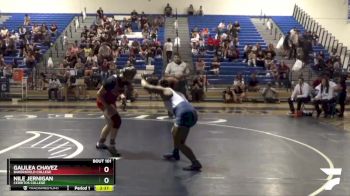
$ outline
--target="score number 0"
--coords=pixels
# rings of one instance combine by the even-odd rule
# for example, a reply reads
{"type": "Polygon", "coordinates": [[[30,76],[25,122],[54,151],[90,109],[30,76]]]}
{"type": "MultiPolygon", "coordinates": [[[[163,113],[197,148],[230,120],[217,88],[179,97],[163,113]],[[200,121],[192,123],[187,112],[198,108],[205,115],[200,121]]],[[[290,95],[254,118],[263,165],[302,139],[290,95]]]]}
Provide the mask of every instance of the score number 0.
{"type": "MultiPolygon", "coordinates": [[[[109,167],[105,166],[107,167],[103,167],[105,168],[103,169],[105,173],[108,173],[109,171],[109,167]]],[[[107,184],[109,183],[109,178],[107,177],[104,178],[104,183],[107,184]]]]}

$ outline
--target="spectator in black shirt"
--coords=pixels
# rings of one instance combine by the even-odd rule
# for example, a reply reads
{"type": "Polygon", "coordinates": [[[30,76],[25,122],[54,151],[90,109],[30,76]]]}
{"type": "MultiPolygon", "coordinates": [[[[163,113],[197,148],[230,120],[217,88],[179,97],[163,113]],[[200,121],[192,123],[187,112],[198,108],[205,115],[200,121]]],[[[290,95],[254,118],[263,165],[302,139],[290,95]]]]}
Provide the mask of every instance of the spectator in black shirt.
{"type": "Polygon", "coordinates": [[[192,16],[193,14],[194,16],[194,9],[192,4],[191,3],[188,9],[188,15],[192,16]]]}
{"type": "Polygon", "coordinates": [[[166,17],[172,17],[172,7],[170,7],[169,2],[164,9],[164,13],[166,17]]]}
{"type": "Polygon", "coordinates": [[[199,9],[198,14],[199,16],[203,16],[203,11],[202,4],[199,9]]]}
{"type": "Polygon", "coordinates": [[[103,19],[104,15],[104,12],[101,7],[97,10],[97,16],[99,19],[103,19]]]}
{"type": "Polygon", "coordinates": [[[198,75],[193,81],[193,82],[191,86],[192,101],[197,102],[201,101],[203,100],[204,90],[204,77],[202,75],[198,75]]]}
{"type": "Polygon", "coordinates": [[[131,20],[134,22],[138,20],[138,12],[137,14],[136,10],[133,10],[131,13],[131,20]]]}
{"type": "Polygon", "coordinates": [[[226,90],[224,90],[222,94],[224,102],[225,103],[233,103],[236,98],[235,99],[235,95],[229,86],[228,88],[227,86],[226,90]]]}
{"type": "Polygon", "coordinates": [[[256,73],[253,73],[248,81],[249,81],[248,84],[248,91],[255,92],[259,90],[258,86],[259,82],[256,76],[256,73]]]}

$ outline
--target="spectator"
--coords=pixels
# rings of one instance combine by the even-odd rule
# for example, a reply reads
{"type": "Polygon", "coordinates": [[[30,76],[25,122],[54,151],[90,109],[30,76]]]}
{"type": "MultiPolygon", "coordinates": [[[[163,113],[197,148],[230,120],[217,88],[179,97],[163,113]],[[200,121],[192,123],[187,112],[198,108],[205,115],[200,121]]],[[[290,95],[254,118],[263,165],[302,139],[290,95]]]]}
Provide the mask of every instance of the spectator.
{"type": "Polygon", "coordinates": [[[267,76],[271,76],[274,80],[274,82],[278,81],[278,75],[279,77],[278,72],[278,68],[276,64],[274,63],[272,64],[271,64],[270,68],[267,73],[267,76]]]}
{"type": "Polygon", "coordinates": [[[164,9],[164,15],[167,17],[172,17],[172,8],[169,4],[168,2],[166,6],[164,9]]]}
{"type": "Polygon", "coordinates": [[[289,76],[290,70],[289,66],[283,61],[281,61],[281,64],[279,68],[278,69],[278,80],[279,86],[283,86],[282,85],[286,88],[290,88],[289,76]]]}
{"type": "Polygon", "coordinates": [[[207,38],[209,34],[209,29],[207,28],[203,28],[200,33],[202,39],[203,38],[207,38]]]}
{"type": "Polygon", "coordinates": [[[284,54],[282,54],[286,57],[284,58],[288,58],[287,55],[289,52],[291,48],[292,44],[290,37],[290,32],[287,32],[287,34],[284,39],[283,42],[283,46],[284,54]]]}
{"type": "Polygon", "coordinates": [[[220,61],[217,56],[215,56],[212,61],[211,66],[211,71],[214,73],[212,74],[219,75],[220,71],[220,65],[221,65],[220,61]]]}
{"type": "Polygon", "coordinates": [[[324,51],[321,51],[317,54],[315,54],[314,63],[315,68],[320,71],[324,70],[326,66],[326,62],[324,53],[322,52],[324,51]]]}
{"type": "Polygon", "coordinates": [[[338,99],[340,107],[340,111],[338,115],[338,117],[342,118],[344,117],[345,105],[347,94],[347,88],[346,81],[347,77],[346,76],[342,76],[339,83],[338,88],[340,91],[338,95],[338,99]]]}
{"type": "Polygon", "coordinates": [[[199,9],[198,14],[199,16],[203,16],[204,15],[202,5],[201,5],[199,9]]]}
{"type": "Polygon", "coordinates": [[[178,84],[176,89],[175,90],[180,92],[186,96],[187,97],[186,87],[187,83],[187,77],[190,73],[189,67],[188,67],[186,63],[182,61],[180,55],[178,54],[174,54],[173,57],[173,61],[168,64],[165,71],[165,77],[174,77],[178,80],[178,84]]]}
{"type": "Polygon", "coordinates": [[[0,38],[6,38],[9,32],[9,30],[4,26],[3,26],[0,32],[0,38]]]}
{"type": "Polygon", "coordinates": [[[163,55],[163,51],[162,51],[161,47],[158,47],[156,50],[156,54],[155,58],[158,59],[162,59],[163,55]]]}
{"type": "Polygon", "coordinates": [[[100,20],[104,18],[104,12],[101,7],[97,10],[97,16],[100,20]]]}
{"type": "Polygon", "coordinates": [[[276,57],[276,53],[274,45],[271,43],[268,45],[268,47],[265,52],[267,55],[270,54],[272,59],[274,59],[276,57]]]}
{"type": "Polygon", "coordinates": [[[236,31],[239,32],[240,32],[241,29],[240,24],[238,21],[235,21],[233,26],[236,31]]]}
{"type": "Polygon", "coordinates": [[[30,52],[26,55],[25,59],[25,63],[27,67],[27,68],[32,69],[34,68],[36,61],[35,56],[34,58],[34,54],[33,52],[30,52]]]}
{"type": "Polygon", "coordinates": [[[172,57],[173,49],[173,44],[170,38],[168,38],[166,43],[164,45],[164,49],[166,53],[167,61],[167,63],[169,63],[172,57]]]}
{"type": "Polygon", "coordinates": [[[194,16],[194,9],[192,4],[191,3],[188,9],[188,15],[192,16],[193,14],[194,16]]]}
{"type": "Polygon", "coordinates": [[[31,23],[31,19],[29,15],[27,14],[25,14],[24,21],[23,25],[25,26],[29,26],[31,23]]]}
{"type": "Polygon", "coordinates": [[[215,53],[215,55],[218,61],[221,62],[224,60],[223,57],[224,56],[223,47],[218,47],[215,53]]]}
{"type": "Polygon", "coordinates": [[[2,73],[3,71],[3,76],[6,78],[12,78],[12,66],[8,64],[9,65],[5,65],[3,68],[2,73]]]}
{"type": "Polygon", "coordinates": [[[312,35],[312,42],[315,47],[318,43],[319,37],[316,32],[313,32],[312,35]]]}
{"type": "Polygon", "coordinates": [[[57,36],[57,32],[58,28],[56,24],[53,23],[50,28],[51,35],[52,37],[56,37],[57,36]]]}
{"type": "Polygon", "coordinates": [[[228,22],[230,23],[226,25],[228,26],[226,27],[227,31],[232,31],[230,30],[234,27],[233,26],[232,22],[228,22]]]}
{"type": "Polygon", "coordinates": [[[211,36],[210,34],[207,41],[208,49],[209,51],[213,51],[215,47],[215,39],[211,37],[211,36]]]}
{"type": "Polygon", "coordinates": [[[5,45],[7,46],[5,50],[5,55],[8,56],[13,56],[15,54],[17,50],[16,49],[16,44],[14,38],[10,38],[9,36],[5,38],[5,45]]]}
{"type": "Polygon", "coordinates": [[[37,89],[42,90],[47,90],[46,86],[47,88],[46,84],[49,84],[49,80],[48,82],[47,77],[43,72],[41,72],[39,78],[39,80],[38,84],[37,89]]]}
{"type": "Polygon", "coordinates": [[[138,15],[137,11],[134,9],[131,13],[131,18],[132,22],[136,22],[137,21],[139,16],[138,15]]]}
{"type": "Polygon", "coordinates": [[[26,32],[27,32],[26,28],[22,25],[18,30],[19,36],[20,39],[24,39],[25,37],[26,32]]]}
{"type": "Polygon", "coordinates": [[[199,44],[199,56],[204,57],[206,54],[206,48],[205,41],[201,38],[200,37],[199,44]]]}
{"type": "Polygon", "coordinates": [[[295,28],[294,28],[290,30],[290,34],[291,48],[289,54],[289,59],[293,58],[294,60],[297,56],[297,49],[299,41],[299,31],[295,28]]]}
{"type": "Polygon", "coordinates": [[[252,46],[250,45],[245,45],[244,47],[243,60],[244,58],[243,63],[244,63],[248,62],[249,58],[249,54],[250,54],[252,50],[252,46]]]}
{"type": "Polygon", "coordinates": [[[13,58],[12,68],[18,68],[19,64],[17,58],[13,58]]]}
{"type": "Polygon", "coordinates": [[[197,74],[204,74],[205,72],[205,62],[203,58],[198,58],[196,64],[196,70],[197,74]]]}
{"type": "Polygon", "coordinates": [[[227,58],[229,62],[231,62],[239,58],[239,50],[234,46],[233,46],[227,50],[226,54],[226,58],[227,58]]]}
{"type": "Polygon", "coordinates": [[[78,78],[84,76],[85,70],[84,71],[85,66],[84,65],[81,61],[81,58],[77,58],[77,61],[75,65],[75,69],[77,70],[77,76],[78,78]]]}
{"type": "Polygon", "coordinates": [[[310,97],[311,90],[309,84],[306,83],[302,77],[300,77],[298,81],[298,83],[295,87],[293,92],[291,96],[288,100],[289,105],[291,114],[295,114],[295,110],[293,102],[297,102],[297,115],[300,116],[301,116],[301,106],[303,103],[307,103],[310,102],[311,98],[310,97]]]}
{"type": "Polygon", "coordinates": [[[86,60],[86,63],[89,65],[97,64],[98,60],[96,53],[95,56],[92,52],[90,53],[89,54],[89,55],[86,60]]]}
{"type": "Polygon", "coordinates": [[[4,57],[2,53],[0,53],[0,67],[4,67],[5,65],[5,61],[4,57]]]}
{"type": "Polygon", "coordinates": [[[257,92],[259,89],[258,84],[259,86],[259,82],[257,78],[256,73],[252,73],[251,77],[249,79],[248,84],[248,88],[247,86],[248,91],[255,92],[257,92]]]}
{"type": "Polygon", "coordinates": [[[271,53],[267,53],[266,57],[265,58],[265,64],[264,62],[265,68],[266,70],[270,70],[270,69],[272,65],[273,63],[274,65],[274,61],[272,57],[271,53]]]}
{"type": "Polygon", "coordinates": [[[278,95],[278,93],[276,89],[274,88],[272,88],[272,84],[268,82],[267,87],[263,88],[262,93],[263,99],[264,97],[264,102],[267,103],[274,103],[279,102],[278,95]]]}
{"type": "Polygon", "coordinates": [[[337,86],[334,82],[330,81],[329,80],[327,76],[324,76],[322,79],[321,84],[319,84],[316,88],[317,94],[314,99],[314,105],[317,112],[317,117],[319,117],[322,112],[319,106],[321,103],[324,114],[324,116],[325,118],[332,114],[331,108],[331,104],[335,103],[336,101],[335,91],[337,86]]]}
{"type": "Polygon", "coordinates": [[[199,53],[199,47],[197,43],[196,42],[192,44],[192,48],[191,51],[193,56],[197,56],[199,53]]]}
{"type": "Polygon", "coordinates": [[[57,74],[53,74],[51,79],[49,79],[49,84],[48,93],[49,99],[50,101],[55,100],[57,101],[58,99],[58,93],[59,89],[61,86],[61,84],[59,80],[56,75],[57,74]],[[54,100],[52,97],[52,92],[54,92],[54,100]]]}
{"type": "Polygon", "coordinates": [[[256,66],[265,68],[265,57],[262,51],[261,50],[259,51],[258,52],[256,56],[256,66]]]}
{"type": "Polygon", "coordinates": [[[222,30],[224,30],[226,26],[224,21],[221,21],[218,26],[217,26],[219,34],[220,33],[224,31],[222,30]]]}
{"type": "Polygon", "coordinates": [[[222,94],[224,102],[225,103],[233,103],[234,101],[235,99],[236,101],[236,97],[233,91],[232,91],[230,87],[227,87],[226,90],[224,90],[222,94]]]}
{"type": "Polygon", "coordinates": [[[256,67],[257,65],[257,58],[256,51],[251,50],[248,55],[248,66],[252,66],[256,67]]]}
{"type": "Polygon", "coordinates": [[[192,33],[199,33],[200,30],[199,30],[198,26],[196,26],[192,29],[192,33]]]}
{"type": "Polygon", "coordinates": [[[204,81],[205,83],[203,76],[199,75],[197,75],[193,81],[192,84],[191,89],[192,101],[197,102],[198,102],[203,100],[204,90],[204,81]]]}
{"type": "Polygon", "coordinates": [[[245,88],[245,84],[243,78],[241,74],[238,74],[235,79],[233,83],[233,89],[236,99],[235,97],[234,102],[241,103],[242,103],[243,99],[246,98],[245,88]]]}

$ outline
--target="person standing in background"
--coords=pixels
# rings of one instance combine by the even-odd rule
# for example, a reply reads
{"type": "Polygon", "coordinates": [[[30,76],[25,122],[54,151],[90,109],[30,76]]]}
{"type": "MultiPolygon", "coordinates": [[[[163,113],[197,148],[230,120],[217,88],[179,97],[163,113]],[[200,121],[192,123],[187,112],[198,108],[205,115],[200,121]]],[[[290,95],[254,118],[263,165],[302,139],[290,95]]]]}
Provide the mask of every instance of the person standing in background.
{"type": "Polygon", "coordinates": [[[172,57],[173,49],[173,44],[171,40],[171,38],[168,38],[166,43],[164,45],[164,49],[166,53],[167,61],[167,63],[169,63],[172,57]]]}
{"type": "Polygon", "coordinates": [[[29,26],[31,23],[31,19],[29,15],[27,14],[25,14],[24,20],[24,24],[23,22],[24,26],[29,26]]]}

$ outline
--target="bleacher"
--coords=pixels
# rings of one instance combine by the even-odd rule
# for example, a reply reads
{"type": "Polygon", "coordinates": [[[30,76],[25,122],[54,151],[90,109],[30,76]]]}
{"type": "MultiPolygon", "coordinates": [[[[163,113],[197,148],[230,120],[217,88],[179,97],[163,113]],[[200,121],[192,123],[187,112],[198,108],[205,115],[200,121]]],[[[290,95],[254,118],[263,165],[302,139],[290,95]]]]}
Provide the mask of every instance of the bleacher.
{"type": "MultiPolygon", "coordinates": [[[[154,71],[156,75],[160,77],[162,73],[163,67],[163,60],[162,58],[160,59],[155,58],[153,63],[152,63],[154,66],[154,71]]],[[[146,70],[146,64],[147,64],[142,58],[140,55],[136,55],[136,62],[134,65],[140,74],[141,73],[145,70],[146,70]]],[[[118,57],[116,64],[118,69],[120,69],[124,67],[128,60],[129,56],[128,54],[121,54],[120,57],[118,57]]],[[[157,37],[157,39],[161,44],[162,47],[164,44],[164,26],[158,28],[157,37]]],[[[132,26],[133,32],[141,32],[141,29],[138,29],[136,25],[136,23],[132,23],[132,26]]],[[[141,38],[128,38],[129,42],[132,41],[136,40],[140,43],[141,43],[143,39],[141,38]]]]}
{"type": "MultiPolygon", "coordinates": [[[[226,25],[230,22],[234,23],[236,21],[240,22],[241,29],[238,35],[239,40],[239,44],[238,48],[240,53],[240,57],[237,61],[231,62],[225,61],[221,63],[220,69],[220,73],[218,76],[208,73],[208,77],[209,83],[215,85],[232,84],[234,77],[238,74],[242,74],[246,77],[250,75],[254,72],[258,74],[258,79],[261,84],[264,84],[271,81],[273,79],[267,75],[265,69],[261,67],[249,67],[246,63],[242,63],[243,59],[244,47],[246,45],[256,45],[258,42],[263,49],[267,48],[267,45],[262,38],[251,21],[249,16],[238,16],[216,15],[210,15],[206,16],[189,16],[189,28],[191,31],[194,27],[198,27],[200,30],[204,28],[209,28],[209,33],[213,38],[216,34],[216,30],[218,25],[221,21],[224,21],[226,25]]],[[[207,67],[210,67],[214,53],[214,51],[207,51],[207,53],[203,58],[205,62],[207,67]]],[[[194,64],[197,60],[197,57],[193,55],[193,60],[194,64]]]]}
{"type": "MultiPolygon", "coordinates": [[[[31,30],[32,24],[36,24],[40,25],[44,23],[50,28],[51,24],[55,23],[56,24],[58,28],[56,37],[51,37],[51,42],[55,42],[59,35],[64,31],[67,26],[72,20],[75,15],[73,14],[27,14],[30,16],[31,20],[31,26],[25,26],[27,30],[31,30]]],[[[11,14],[5,14],[10,16],[10,18],[2,24],[0,26],[1,29],[4,26],[9,29],[9,31],[15,30],[13,31],[18,32],[18,28],[22,26],[23,24],[25,14],[23,13],[13,13],[11,14]]],[[[16,58],[19,65],[19,67],[25,67],[25,64],[23,62],[23,57],[19,57],[19,51],[18,49],[16,54],[10,56],[6,56],[4,57],[5,61],[5,63],[9,64],[13,64],[13,59],[16,58]]],[[[43,54],[49,49],[49,46],[46,46],[40,43],[37,44],[38,48],[40,49],[40,53],[43,54]]],[[[17,49],[19,47],[17,44],[17,49]]]]}
{"type": "MultiPolygon", "coordinates": [[[[289,31],[293,28],[295,28],[300,31],[301,35],[302,34],[306,31],[304,27],[298,22],[296,20],[293,16],[272,16],[272,20],[275,22],[283,33],[285,37],[289,31]]],[[[327,58],[330,56],[328,50],[327,50],[320,44],[313,46],[313,52],[319,53],[321,50],[324,53],[326,58],[327,58]]]]}

